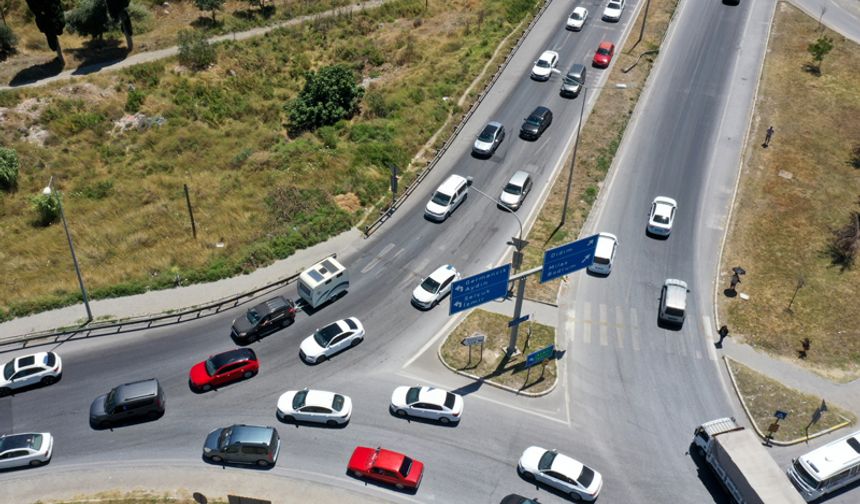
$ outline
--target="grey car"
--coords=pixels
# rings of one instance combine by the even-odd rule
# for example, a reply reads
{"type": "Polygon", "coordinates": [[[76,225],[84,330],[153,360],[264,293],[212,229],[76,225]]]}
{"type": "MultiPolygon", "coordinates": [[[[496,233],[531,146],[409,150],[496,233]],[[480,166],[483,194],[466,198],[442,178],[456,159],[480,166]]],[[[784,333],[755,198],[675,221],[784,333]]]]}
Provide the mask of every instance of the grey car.
{"type": "Polygon", "coordinates": [[[234,320],[232,326],[232,335],[238,344],[247,344],[263,336],[293,323],[296,315],[296,307],[292,301],[281,296],[276,296],[250,308],[244,315],[234,320]]]}
{"type": "Polygon", "coordinates": [[[166,403],[164,393],[157,379],[151,379],[128,383],[117,386],[108,393],[98,396],[91,405],[90,412],[90,423],[93,427],[102,429],[111,427],[115,425],[143,418],[153,420],[161,417],[164,413],[166,403]]]}
{"type": "Polygon", "coordinates": [[[255,464],[261,467],[272,467],[276,462],[280,451],[281,441],[277,430],[273,427],[237,424],[230,426],[213,430],[207,436],[203,449],[203,455],[205,459],[214,463],[228,463],[255,464]]]}
{"type": "Polygon", "coordinates": [[[524,121],[520,131],[520,137],[529,140],[537,140],[551,123],[553,116],[551,110],[543,106],[537,106],[534,110],[524,121]]]}
{"type": "Polygon", "coordinates": [[[485,126],[474,142],[472,151],[474,155],[484,157],[489,157],[493,154],[504,139],[505,135],[505,130],[503,125],[497,121],[492,121],[485,126]]]}
{"type": "Polygon", "coordinates": [[[585,84],[587,69],[585,65],[577,63],[578,64],[573,64],[563,78],[560,94],[565,97],[577,97],[585,84]]]}

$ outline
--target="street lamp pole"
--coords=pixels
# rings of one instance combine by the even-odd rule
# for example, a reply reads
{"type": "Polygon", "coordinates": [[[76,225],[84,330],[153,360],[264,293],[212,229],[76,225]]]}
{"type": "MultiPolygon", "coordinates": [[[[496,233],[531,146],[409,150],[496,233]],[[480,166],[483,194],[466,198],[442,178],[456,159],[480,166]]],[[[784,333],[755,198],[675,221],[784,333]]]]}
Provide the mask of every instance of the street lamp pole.
{"type": "Polygon", "coordinates": [[[559,228],[565,224],[570,192],[571,192],[573,174],[580,136],[584,113],[585,105],[587,101],[587,87],[583,86],[583,94],[581,103],[581,107],[574,146],[570,164],[568,180],[565,195],[563,208],[559,228]]]}
{"type": "MultiPolygon", "coordinates": [[[[71,235],[68,228],[61,199],[59,195],[55,195],[57,200],[64,229],[67,239],[74,265],[75,270],[81,291],[87,314],[87,323],[91,322],[93,318],[86,289],[82,277],[76,255],[71,235]]],[[[53,193],[52,184],[55,177],[51,176],[49,183],[43,190],[42,193],[47,196],[51,196],[53,193]]]]}
{"type": "MultiPolygon", "coordinates": [[[[503,204],[498,204],[516,218],[519,225],[519,237],[513,237],[511,242],[515,248],[512,260],[512,268],[515,273],[522,267],[523,254],[522,252],[529,242],[523,239],[523,225],[519,216],[510,208],[503,204]]],[[[526,283],[527,275],[523,275],[518,279],[513,318],[515,320],[521,318],[522,307],[526,283]]],[[[516,352],[516,344],[518,336],[518,324],[513,324],[511,328],[509,343],[505,353],[509,357],[516,352]]],[[[482,191],[471,185],[471,189],[486,198],[494,202],[498,203],[496,199],[488,195],[482,191]]]]}

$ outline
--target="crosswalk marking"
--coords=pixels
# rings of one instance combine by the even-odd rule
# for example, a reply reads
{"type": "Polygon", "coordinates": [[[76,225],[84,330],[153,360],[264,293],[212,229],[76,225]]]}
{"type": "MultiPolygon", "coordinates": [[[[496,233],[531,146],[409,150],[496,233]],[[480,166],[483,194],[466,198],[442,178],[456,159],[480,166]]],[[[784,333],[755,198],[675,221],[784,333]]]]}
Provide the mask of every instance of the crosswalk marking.
{"type": "Polygon", "coordinates": [[[623,311],[620,306],[616,306],[616,322],[617,344],[618,348],[624,348],[624,330],[623,332],[624,322],[623,311]]]}
{"type": "Polygon", "coordinates": [[[565,323],[565,331],[567,334],[567,338],[568,344],[574,343],[575,337],[575,317],[569,316],[565,323]]]}
{"type": "Polygon", "coordinates": [[[630,308],[630,314],[631,332],[633,347],[634,351],[638,352],[640,349],[640,338],[638,320],[637,312],[634,308],[630,308]]]}
{"type": "Polygon", "coordinates": [[[591,331],[592,327],[591,312],[591,306],[590,302],[584,302],[583,335],[583,340],[585,344],[591,344],[591,331]],[[588,323],[588,326],[584,325],[588,323]]]}
{"type": "Polygon", "coordinates": [[[608,328],[606,323],[607,319],[607,306],[602,303],[599,306],[600,321],[599,326],[599,334],[600,342],[601,346],[608,346],[608,328]]]}

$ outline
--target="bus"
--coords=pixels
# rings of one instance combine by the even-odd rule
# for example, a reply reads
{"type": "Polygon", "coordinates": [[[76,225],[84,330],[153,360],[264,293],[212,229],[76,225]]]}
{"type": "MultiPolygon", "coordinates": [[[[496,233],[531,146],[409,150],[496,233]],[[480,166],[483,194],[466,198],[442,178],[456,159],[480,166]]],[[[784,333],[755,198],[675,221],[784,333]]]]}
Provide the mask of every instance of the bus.
{"type": "Polygon", "coordinates": [[[810,502],[826,494],[846,486],[860,479],[860,430],[847,436],[829,443],[793,460],[786,473],[805,500],[810,502]]]}

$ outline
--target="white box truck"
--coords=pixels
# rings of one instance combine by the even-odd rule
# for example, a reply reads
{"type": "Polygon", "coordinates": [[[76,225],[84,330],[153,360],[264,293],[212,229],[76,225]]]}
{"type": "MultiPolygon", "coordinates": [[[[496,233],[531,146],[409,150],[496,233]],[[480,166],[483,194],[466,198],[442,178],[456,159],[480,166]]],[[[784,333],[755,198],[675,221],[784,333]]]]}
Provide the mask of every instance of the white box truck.
{"type": "Polygon", "coordinates": [[[312,309],[345,295],[349,287],[349,275],[347,270],[333,255],[319,262],[301,273],[298,282],[298,294],[312,309]]]}
{"type": "Polygon", "coordinates": [[[804,504],[804,500],[766,450],[757,436],[736,423],[733,418],[722,418],[701,424],[695,431],[693,442],[699,454],[705,458],[736,504],[804,504]]]}

